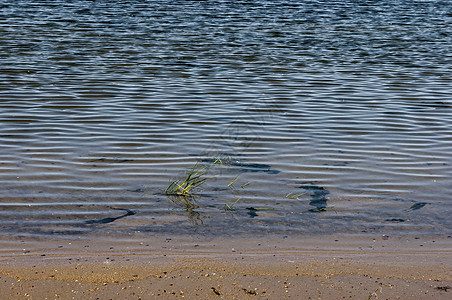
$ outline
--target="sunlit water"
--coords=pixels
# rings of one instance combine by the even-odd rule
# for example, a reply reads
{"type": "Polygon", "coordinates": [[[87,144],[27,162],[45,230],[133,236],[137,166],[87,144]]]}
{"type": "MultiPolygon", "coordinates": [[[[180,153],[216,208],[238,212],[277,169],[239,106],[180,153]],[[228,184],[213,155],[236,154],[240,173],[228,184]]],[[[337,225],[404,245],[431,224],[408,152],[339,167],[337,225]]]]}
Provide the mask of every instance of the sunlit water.
{"type": "Polygon", "coordinates": [[[0,0],[0,234],[4,240],[9,236],[133,238],[162,233],[219,235],[258,234],[381,234],[450,234],[452,179],[452,3],[447,1],[155,1],[6,1],[0,0]],[[190,198],[166,196],[164,192],[170,180],[181,178],[200,159],[200,166],[210,166],[205,184],[190,198]]]}

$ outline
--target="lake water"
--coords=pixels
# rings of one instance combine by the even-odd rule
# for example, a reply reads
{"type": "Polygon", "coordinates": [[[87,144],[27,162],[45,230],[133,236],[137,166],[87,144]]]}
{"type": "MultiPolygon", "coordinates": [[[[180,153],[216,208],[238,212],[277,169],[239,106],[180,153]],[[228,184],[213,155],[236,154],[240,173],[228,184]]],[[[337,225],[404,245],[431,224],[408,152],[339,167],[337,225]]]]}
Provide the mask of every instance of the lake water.
{"type": "Polygon", "coordinates": [[[266,1],[162,1],[8,1],[0,0],[0,238],[6,240],[13,237],[135,239],[159,234],[244,235],[400,234],[411,235],[450,235],[452,182],[452,1],[346,1],[266,1]],[[199,166],[209,167],[204,184],[189,197],[166,195],[165,190],[169,182],[183,177],[199,161],[199,166]]]}

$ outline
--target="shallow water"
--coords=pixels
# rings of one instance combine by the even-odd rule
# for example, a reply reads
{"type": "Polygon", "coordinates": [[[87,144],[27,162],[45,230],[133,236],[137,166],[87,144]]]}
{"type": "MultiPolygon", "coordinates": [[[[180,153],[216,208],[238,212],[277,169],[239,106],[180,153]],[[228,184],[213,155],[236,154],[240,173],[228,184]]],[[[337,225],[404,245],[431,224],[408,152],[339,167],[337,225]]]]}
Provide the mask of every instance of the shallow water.
{"type": "Polygon", "coordinates": [[[218,235],[257,234],[367,234],[450,234],[452,171],[452,78],[452,4],[447,1],[350,1],[73,1],[0,1],[0,234],[4,239],[13,236],[78,238],[82,237],[131,238],[162,233],[218,235]],[[211,165],[206,186],[192,199],[168,197],[163,193],[170,180],[181,177],[199,160],[211,165]],[[217,157],[228,163],[219,166],[211,164],[217,157]],[[239,176],[233,187],[227,185],[239,176]]]}

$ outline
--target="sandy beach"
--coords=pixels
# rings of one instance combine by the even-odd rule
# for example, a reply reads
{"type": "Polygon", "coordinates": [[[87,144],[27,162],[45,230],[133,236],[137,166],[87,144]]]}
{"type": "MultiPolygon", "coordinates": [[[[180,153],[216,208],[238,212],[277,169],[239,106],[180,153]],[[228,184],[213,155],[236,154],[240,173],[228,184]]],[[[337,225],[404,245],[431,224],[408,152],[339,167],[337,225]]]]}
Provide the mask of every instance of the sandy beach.
{"type": "Polygon", "coordinates": [[[230,238],[155,237],[142,242],[134,241],[99,242],[93,241],[35,241],[17,240],[2,244],[0,268],[0,293],[3,299],[152,299],[156,298],[215,299],[420,299],[450,299],[452,292],[452,237],[415,237],[410,238],[381,236],[340,237],[316,237],[230,238]]]}

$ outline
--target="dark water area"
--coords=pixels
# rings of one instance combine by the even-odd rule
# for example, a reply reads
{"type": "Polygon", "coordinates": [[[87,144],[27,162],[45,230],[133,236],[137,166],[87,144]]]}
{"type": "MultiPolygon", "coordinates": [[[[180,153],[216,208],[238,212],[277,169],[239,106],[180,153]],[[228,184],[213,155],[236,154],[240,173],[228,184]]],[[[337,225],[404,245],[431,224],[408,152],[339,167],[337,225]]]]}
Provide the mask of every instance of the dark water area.
{"type": "Polygon", "coordinates": [[[265,0],[249,1],[0,1],[0,237],[79,238],[131,239],[158,234],[240,235],[245,234],[376,234],[451,235],[452,155],[452,1],[269,1],[265,0]],[[183,177],[199,161],[199,166],[209,166],[206,183],[190,197],[169,196],[164,193],[169,182],[183,177]]]}

